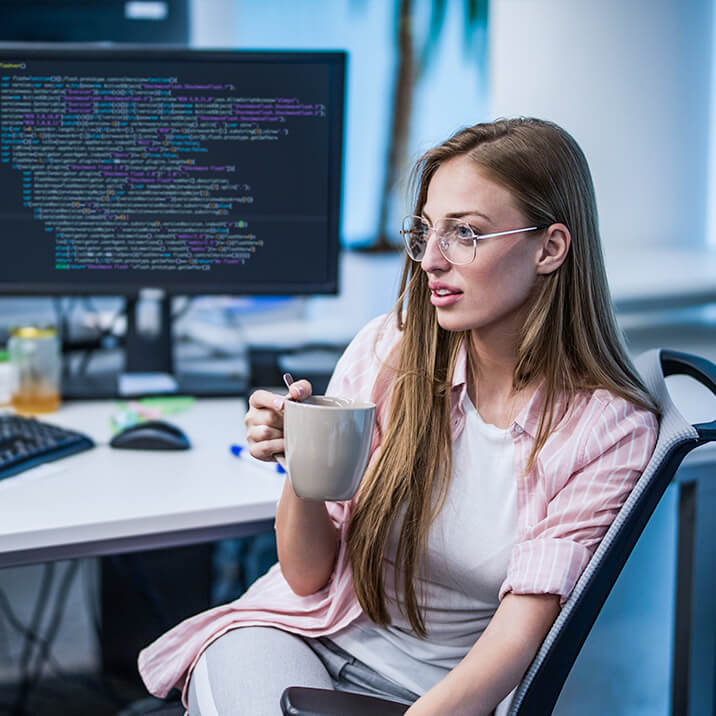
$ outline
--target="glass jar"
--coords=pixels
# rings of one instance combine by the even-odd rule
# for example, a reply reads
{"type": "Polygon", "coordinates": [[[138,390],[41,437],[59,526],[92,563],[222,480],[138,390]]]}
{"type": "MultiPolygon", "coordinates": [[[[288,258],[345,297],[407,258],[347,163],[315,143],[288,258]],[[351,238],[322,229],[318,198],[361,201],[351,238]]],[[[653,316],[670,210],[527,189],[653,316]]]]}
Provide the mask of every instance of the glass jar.
{"type": "Polygon", "coordinates": [[[11,401],[13,386],[13,368],[10,362],[8,353],[5,349],[0,349],[0,407],[8,406],[11,401]]]}
{"type": "Polygon", "coordinates": [[[14,373],[14,384],[11,404],[18,413],[30,415],[53,412],[58,409],[60,402],[60,386],[61,364],[60,344],[56,329],[52,327],[41,328],[29,326],[12,329],[8,345],[8,350],[14,373]]]}

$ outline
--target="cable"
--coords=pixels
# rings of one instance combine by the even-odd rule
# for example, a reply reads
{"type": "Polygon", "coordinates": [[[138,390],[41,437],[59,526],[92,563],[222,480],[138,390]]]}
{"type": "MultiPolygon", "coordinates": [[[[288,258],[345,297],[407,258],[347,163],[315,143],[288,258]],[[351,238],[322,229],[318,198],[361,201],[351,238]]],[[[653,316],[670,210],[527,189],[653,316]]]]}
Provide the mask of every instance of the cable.
{"type": "MultiPolygon", "coordinates": [[[[15,614],[7,597],[4,591],[0,588],[0,609],[3,612],[8,623],[25,641],[25,648],[27,648],[27,644],[31,642],[35,644],[39,643],[43,640],[37,634],[35,630],[25,626],[15,614]]],[[[0,709],[12,715],[18,714],[17,696],[13,706],[5,704],[0,705],[0,709]]],[[[23,713],[23,710],[18,713],[23,713]]]]}
{"type": "MultiPolygon", "coordinates": [[[[105,341],[111,337],[116,338],[113,330],[117,320],[127,315],[129,308],[129,300],[125,297],[122,305],[110,319],[105,328],[96,327],[96,333],[95,340],[98,345],[84,345],[83,352],[78,365],[74,372],[74,376],[82,376],[86,375],[91,361],[98,348],[102,348],[105,341]]],[[[69,345],[70,327],[70,319],[75,302],[72,297],[69,307],[63,310],[62,301],[54,298],[55,308],[58,318],[58,323],[61,327],[59,333],[64,345],[69,345]]],[[[183,305],[171,315],[171,322],[176,321],[187,313],[194,303],[194,297],[186,296],[183,305]]],[[[82,303],[90,312],[99,313],[90,297],[82,297],[82,303]]],[[[63,370],[68,376],[72,373],[70,359],[66,358],[63,370]]]]}
{"type": "Polygon", "coordinates": [[[0,608],[3,612],[10,626],[19,634],[24,637],[31,640],[36,643],[42,641],[42,637],[40,637],[29,628],[25,626],[15,614],[11,606],[8,598],[2,589],[0,587],[0,608]]]}
{"type": "MultiPolygon", "coordinates": [[[[43,572],[40,590],[34,607],[33,614],[28,632],[30,634],[36,634],[40,628],[54,579],[54,562],[48,562],[43,565],[43,572]]],[[[27,671],[32,656],[33,640],[26,638],[22,654],[20,658],[20,666],[21,682],[27,678],[27,671]]]]}
{"type": "Polygon", "coordinates": [[[184,316],[189,310],[192,306],[196,297],[192,296],[184,296],[185,302],[178,310],[171,315],[171,320],[175,321],[184,316]]]}
{"type": "MultiPolygon", "coordinates": [[[[113,335],[114,325],[119,318],[127,313],[128,300],[124,298],[121,306],[110,319],[109,322],[105,328],[97,327],[97,338],[100,342],[113,335]]],[[[98,315],[100,313],[92,301],[90,297],[84,297],[83,302],[85,307],[91,312],[98,315]]]]}
{"type": "Polygon", "coordinates": [[[30,625],[27,631],[19,664],[20,672],[20,680],[15,707],[19,713],[24,713],[24,706],[30,687],[29,672],[34,646],[37,640],[28,636],[36,635],[41,625],[54,579],[54,563],[48,562],[43,565],[43,574],[39,593],[35,603],[30,625]]]}
{"type": "MultiPolygon", "coordinates": [[[[69,356],[71,344],[71,317],[78,300],[88,311],[99,314],[90,297],[83,297],[79,299],[70,296],[68,305],[63,305],[63,299],[58,297],[52,300],[57,318],[58,333],[63,349],[62,353],[63,369],[63,374],[69,376],[73,373],[69,356]]],[[[84,375],[87,371],[89,363],[95,351],[110,337],[114,337],[114,327],[117,320],[127,312],[127,299],[110,319],[106,328],[95,327],[95,338],[78,342],[75,340],[74,349],[83,351],[79,366],[74,373],[79,376],[84,375]]]]}
{"type": "MultiPolygon", "coordinates": [[[[2,611],[9,625],[21,636],[37,645],[43,644],[46,640],[28,627],[24,625],[14,612],[7,596],[4,591],[0,588],[0,611],[2,611]]],[[[55,675],[62,679],[73,683],[77,681],[76,678],[66,673],[56,660],[51,653],[48,653],[48,662],[55,675]]],[[[6,711],[14,716],[18,713],[17,708],[17,704],[13,705],[1,704],[0,709],[6,711]]],[[[48,690],[45,686],[43,690],[48,690]]]]}
{"type": "Polygon", "coordinates": [[[72,583],[78,570],[79,564],[78,560],[72,560],[66,570],[56,594],[54,608],[50,623],[43,640],[40,645],[40,652],[35,661],[35,667],[34,672],[31,677],[29,688],[38,681],[47,662],[51,647],[57,635],[60,626],[72,583]]]}
{"type": "Polygon", "coordinates": [[[19,634],[34,645],[39,651],[36,661],[34,673],[28,677],[24,693],[19,693],[13,706],[0,704],[0,713],[6,711],[13,716],[24,716],[28,713],[26,709],[26,702],[31,691],[49,692],[56,694],[58,690],[39,683],[44,667],[48,666],[55,676],[67,682],[102,696],[113,708],[120,708],[125,705],[125,700],[117,695],[116,690],[102,678],[96,679],[66,673],[51,653],[53,642],[57,634],[69,594],[69,590],[80,562],[75,559],[67,568],[57,592],[54,610],[46,636],[41,636],[34,630],[24,625],[14,612],[6,594],[0,588],[0,609],[4,614],[9,625],[19,634]]]}
{"type": "MultiPolygon", "coordinates": [[[[114,327],[117,320],[122,316],[127,314],[128,306],[128,301],[125,299],[122,306],[111,318],[106,328],[97,328],[97,333],[96,340],[101,348],[103,343],[109,337],[114,335],[114,327]]],[[[84,351],[78,367],[75,373],[79,376],[86,375],[91,360],[98,347],[87,347],[84,351]]],[[[96,313],[99,313],[92,303],[89,297],[86,297],[84,302],[86,307],[96,313]]]]}

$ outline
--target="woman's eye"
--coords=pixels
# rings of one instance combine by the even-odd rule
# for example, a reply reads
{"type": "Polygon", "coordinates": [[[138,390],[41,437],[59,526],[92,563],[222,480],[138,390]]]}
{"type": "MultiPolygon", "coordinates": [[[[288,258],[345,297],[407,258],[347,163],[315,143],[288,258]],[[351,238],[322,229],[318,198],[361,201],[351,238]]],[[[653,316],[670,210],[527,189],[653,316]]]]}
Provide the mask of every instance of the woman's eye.
{"type": "Polygon", "coordinates": [[[456,228],[456,235],[459,239],[464,240],[471,240],[478,232],[474,231],[470,226],[466,225],[458,225],[456,228]]]}

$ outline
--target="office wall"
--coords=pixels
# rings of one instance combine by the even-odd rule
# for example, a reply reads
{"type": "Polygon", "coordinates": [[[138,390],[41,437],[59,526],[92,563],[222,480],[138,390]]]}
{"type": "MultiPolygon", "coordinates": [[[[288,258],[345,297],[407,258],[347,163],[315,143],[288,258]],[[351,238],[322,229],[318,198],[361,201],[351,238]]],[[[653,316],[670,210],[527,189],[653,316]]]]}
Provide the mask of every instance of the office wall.
{"type": "MultiPolygon", "coordinates": [[[[396,62],[396,3],[382,0],[273,0],[261,4],[251,0],[192,0],[192,45],[196,47],[230,47],[246,49],[340,49],[348,52],[342,238],[348,246],[370,244],[376,236],[379,204],[383,185],[390,125],[390,107],[396,62]]],[[[409,145],[410,163],[429,147],[445,138],[462,126],[487,118],[484,30],[476,29],[473,45],[466,48],[464,34],[465,12],[462,3],[450,1],[432,61],[416,86],[409,145]]],[[[414,0],[413,24],[415,47],[420,47],[430,25],[432,1],[414,0]]],[[[406,192],[398,191],[391,209],[390,226],[394,228],[391,238],[399,244],[399,221],[409,210],[406,192]]]]}
{"type": "Polygon", "coordinates": [[[235,45],[234,32],[235,20],[237,5],[233,0],[189,0],[190,18],[190,45],[196,47],[230,48],[235,45]]]}
{"type": "MultiPolygon", "coordinates": [[[[489,7],[487,104],[479,91],[481,70],[461,51],[459,3],[449,3],[447,24],[438,61],[417,92],[422,107],[413,140],[413,155],[463,122],[491,117],[530,114],[554,119],[574,134],[586,152],[594,175],[605,245],[669,244],[698,245],[710,240],[716,244],[716,213],[707,196],[716,196],[716,159],[709,164],[711,124],[713,8],[711,0],[579,0],[492,0],[489,7]]],[[[392,4],[367,0],[363,2],[252,3],[229,0],[192,0],[192,42],[195,46],[342,47],[351,51],[344,213],[344,233],[349,243],[360,243],[370,232],[382,176],[380,154],[386,146],[385,107],[390,86],[392,4]]],[[[424,15],[426,2],[418,1],[417,10],[424,15]]]]}
{"type": "Polygon", "coordinates": [[[706,242],[708,151],[711,84],[712,0],[578,0],[493,0],[490,5],[489,60],[490,116],[523,114],[549,118],[563,125],[581,144],[592,167],[600,210],[602,233],[606,249],[616,244],[660,244],[698,245],[706,242]]]}

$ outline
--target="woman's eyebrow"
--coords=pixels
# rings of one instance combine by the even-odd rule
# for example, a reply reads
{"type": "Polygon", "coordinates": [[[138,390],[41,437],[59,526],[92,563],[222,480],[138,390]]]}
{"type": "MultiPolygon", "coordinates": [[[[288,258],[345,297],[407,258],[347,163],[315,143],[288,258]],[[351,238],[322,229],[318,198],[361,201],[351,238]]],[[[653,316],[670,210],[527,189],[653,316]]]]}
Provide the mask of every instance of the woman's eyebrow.
{"type": "MultiPolygon", "coordinates": [[[[481,212],[476,210],[471,210],[467,211],[452,212],[445,214],[446,218],[462,218],[466,216],[477,216],[481,217],[486,221],[491,224],[493,223],[488,216],[481,212]]],[[[428,221],[432,222],[431,218],[428,215],[424,210],[423,215],[428,221]]]]}

